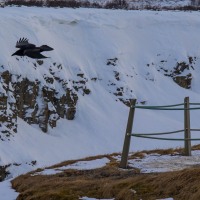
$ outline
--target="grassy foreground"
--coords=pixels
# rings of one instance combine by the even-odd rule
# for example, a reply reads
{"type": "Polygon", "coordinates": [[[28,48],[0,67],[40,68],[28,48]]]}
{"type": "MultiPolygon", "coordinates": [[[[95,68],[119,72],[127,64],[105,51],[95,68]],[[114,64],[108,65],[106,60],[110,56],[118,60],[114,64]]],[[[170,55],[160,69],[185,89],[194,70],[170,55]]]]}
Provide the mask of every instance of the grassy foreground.
{"type": "MultiPolygon", "coordinates": [[[[106,157],[111,161],[107,165],[99,169],[87,170],[75,170],[69,169],[54,175],[32,175],[36,172],[32,172],[18,177],[12,181],[12,185],[20,194],[16,200],[78,200],[79,198],[84,196],[96,198],[114,198],[117,200],[153,200],[172,197],[175,200],[200,200],[200,167],[196,166],[191,168],[173,172],[158,173],[142,174],[136,169],[123,170],[118,168],[119,162],[115,159],[114,159],[117,154],[86,158],[81,160],[93,160],[99,158],[106,157]]],[[[168,150],[159,150],[151,151],[148,153],[156,152],[166,154],[173,153],[175,151],[181,152],[181,149],[175,150],[170,149],[168,150]]],[[[77,162],[75,161],[67,161],[57,165],[51,167],[52,168],[64,166],[77,162]]],[[[139,152],[131,156],[142,156],[143,152],[139,152]]],[[[199,145],[192,148],[195,149],[199,149],[199,145]]],[[[42,170],[40,169],[35,171],[38,172],[42,170]]]]}

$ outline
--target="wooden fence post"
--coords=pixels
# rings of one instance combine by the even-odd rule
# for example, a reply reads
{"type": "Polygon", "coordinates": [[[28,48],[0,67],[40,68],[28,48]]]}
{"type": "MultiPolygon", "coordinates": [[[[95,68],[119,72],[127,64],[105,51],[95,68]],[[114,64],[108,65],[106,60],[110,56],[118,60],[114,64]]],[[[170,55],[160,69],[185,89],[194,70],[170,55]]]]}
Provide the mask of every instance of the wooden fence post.
{"type": "Polygon", "coordinates": [[[189,102],[189,97],[185,97],[184,102],[184,109],[185,107],[184,114],[184,140],[185,138],[184,143],[184,149],[185,147],[184,152],[185,156],[191,156],[191,140],[187,140],[187,139],[191,139],[190,126],[190,117],[189,102]]]}
{"type": "Polygon", "coordinates": [[[130,101],[130,107],[128,119],[126,131],[125,136],[124,143],[123,147],[121,160],[120,164],[120,168],[124,168],[125,169],[127,168],[128,158],[129,151],[131,138],[132,129],[134,116],[135,110],[136,99],[134,99],[130,101]]]}

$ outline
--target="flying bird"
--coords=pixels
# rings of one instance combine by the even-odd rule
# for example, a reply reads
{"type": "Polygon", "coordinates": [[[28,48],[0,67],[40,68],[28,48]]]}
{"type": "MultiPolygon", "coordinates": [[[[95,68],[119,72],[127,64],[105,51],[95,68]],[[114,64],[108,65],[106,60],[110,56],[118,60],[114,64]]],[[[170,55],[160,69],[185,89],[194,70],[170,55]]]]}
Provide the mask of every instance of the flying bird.
{"type": "Polygon", "coordinates": [[[43,45],[39,47],[36,47],[36,45],[29,43],[27,38],[20,38],[18,42],[17,40],[16,47],[20,49],[16,51],[16,52],[11,55],[14,56],[27,56],[34,59],[40,59],[49,58],[41,54],[41,52],[46,51],[50,51],[55,50],[47,45],[43,45]]]}

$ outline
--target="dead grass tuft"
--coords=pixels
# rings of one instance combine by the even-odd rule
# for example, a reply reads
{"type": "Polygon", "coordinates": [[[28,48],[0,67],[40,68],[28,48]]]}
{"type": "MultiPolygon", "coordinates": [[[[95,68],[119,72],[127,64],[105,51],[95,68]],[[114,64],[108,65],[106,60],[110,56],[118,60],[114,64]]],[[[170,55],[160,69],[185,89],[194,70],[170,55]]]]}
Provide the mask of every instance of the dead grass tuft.
{"type": "MultiPolygon", "coordinates": [[[[119,162],[115,157],[119,156],[121,154],[114,154],[110,155],[103,155],[76,160],[67,161],[51,167],[50,168],[60,167],[72,164],[78,161],[99,159],[105,157],[106,157],[111,161],[107,165],[99,169],[87,170],[71,170],[73,169],[66,170],[61,173],[53,175],[38,175],[32,176],[33,172],[20,176],[13,180],[12,183],[13,188],[17,190],[20,194],[16,200],[45,200],[49,199],[54,200],[78,200],[79,197],[86,196],[96,198],[114,198],[117,200],[136,200],[140,199],[147,200],[152,200],[170,197],[172,197],[177,200],[196,200],[200,199],[200,169],[197,165],[192,168],[174,172],[143,174],[142,174],[136,169],[123,170],[118,168],[119,162]]],[[[167,150],[158,149],[151,151],[146,151],[138,152],[132,155],[134,157],[141,157],[149,153],[169,154],[173,155],[177,153],[181,153],[183,149],[169,149],[167,150]]],[[[196,145],[192,149],[199,149],[200,145],[196,145]]],[[[41,172],[41,169],[36,170],[41,172]]]]}
{"type": "Polygon", "coordinates": [[[200,144],[192,146],[192,150],[200,150],[200,144]]]}
{"type": "Polygon", "coordinates": [[[117,200],[134,200],[138,199],[149,200],[154,200],[160,198],[172,197],[177,200],[195,200],[200,199],[200,168],[186,169],[178,172],[147,174],[138,174],[133,170],[120,170],[116,168],[107,166],[101,169],[77,171],[75,170],[67,170],[61,174],[45,176],[37,176],[31,177],[30,174],[23,175],[13,180],[12,185],[20,194],[16,200],[44,200],[48,199],[61,200],[78,200],[80,196],[85,196],[97,198],[114,198],[117,200]]]}

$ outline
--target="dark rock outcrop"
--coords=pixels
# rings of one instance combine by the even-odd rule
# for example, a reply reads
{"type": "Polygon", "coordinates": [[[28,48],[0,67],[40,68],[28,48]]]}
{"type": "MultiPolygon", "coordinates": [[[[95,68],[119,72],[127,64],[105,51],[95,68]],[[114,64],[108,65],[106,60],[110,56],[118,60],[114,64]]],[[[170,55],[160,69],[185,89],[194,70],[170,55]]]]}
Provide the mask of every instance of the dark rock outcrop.
{"type": "Polygon", "coordinates": [[[184,88],[189,89],[191,88],[192,76],[189,72],[189,74],[185,76],[175,76],[173,79],[178,85],[184,88]]]}
{"type": "Polygon", "coordinates": [[[177,62],[176,68],[175,66],[173,73],[171,75],[172,79],[173,77],[174,82],[175,82],[180,86],[187,89],[190,89],[191,87],[192,78],[192,74],[191,73],[185,74],[187,75],[182,75],[182,73],[186,71],[187,69],[187,72],[190,68],[194,69],[192,65],[193,61],[192,57],[187,58],[189,59],[189,63],[188,64],[185,62],[179,62],[181,63],[177,62]]]}
{"type": "Polygon", "coordinates": [[[0,166],[0,181],[1,183],[4,179],[5,181],[5,179],[10,173],[7,171],[7,167],[10,165],[6,165],[4,166],[0,166]]]}
{"type": "MultiPolygon", "coordinates": [[[[16,75],[11,73],[2,66],[1,68],[0,81],[1,79],[0,96],[0,131],[1,129],[0,138],[2,140],[9,139],[9,136],[14,135],[17,131],[17,117],[21,118],[25,121],[30,124],[36,124],[40,127],[43,132],[47,132],[49,127],[56,127],[57,122],[60,118],[64,118],[68,120],[74,120],[76,112],[76,107],[78,100],[78,95],[88,95],[91,91],[87,87],[87,78],[85,78],[83,73],[77,74],[78,80],[72,81],[69,86],[68,84],[71,80],[64,79],[59,76],[58,71],[60,72],[62,69],[61,65],[56,66],[56,63],[54,63],[54,68],[49,68],[50,74],[43,74],[43,80],[34,79],[36,80],[31,80],[20,75],[16,75]],[[55,68],[58,70],[57,72],[55,68]]],[[[35,69],[39,64],[35,63],[35,69]]]]}

